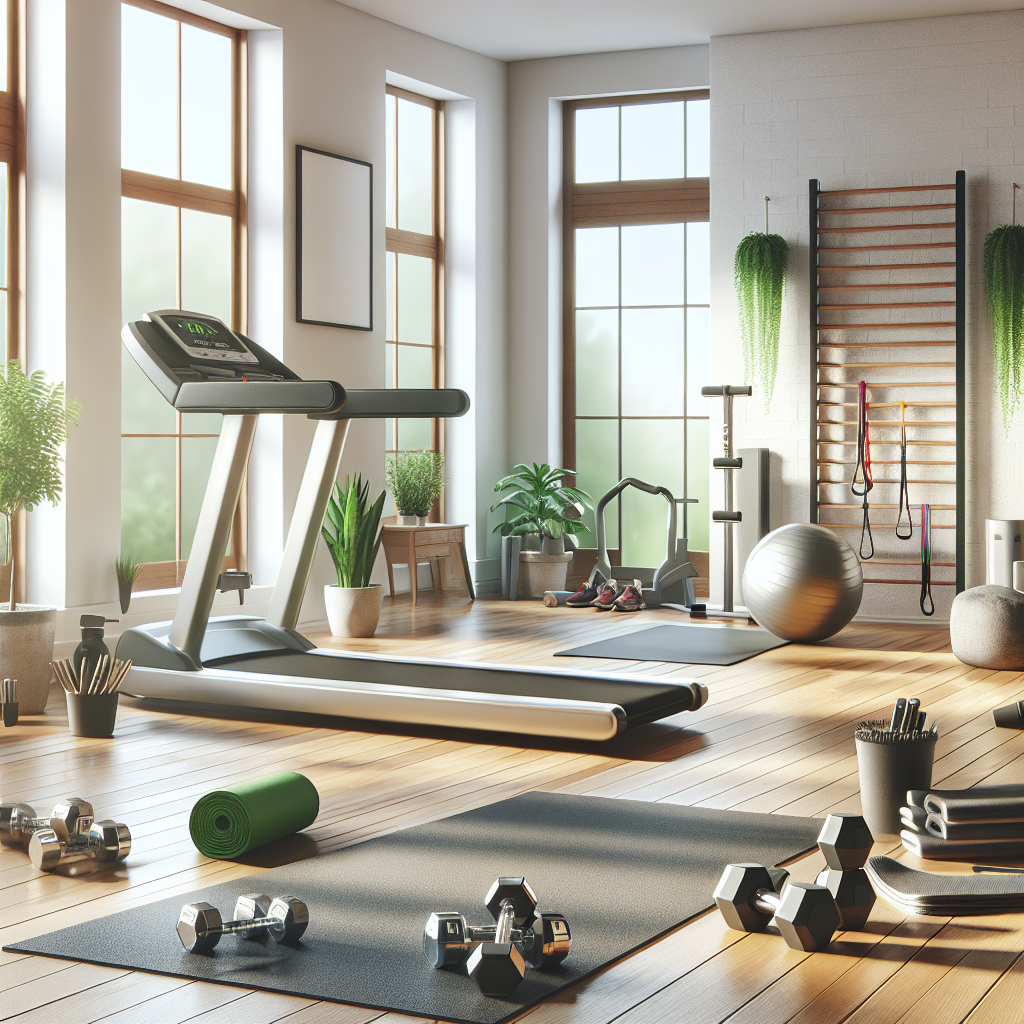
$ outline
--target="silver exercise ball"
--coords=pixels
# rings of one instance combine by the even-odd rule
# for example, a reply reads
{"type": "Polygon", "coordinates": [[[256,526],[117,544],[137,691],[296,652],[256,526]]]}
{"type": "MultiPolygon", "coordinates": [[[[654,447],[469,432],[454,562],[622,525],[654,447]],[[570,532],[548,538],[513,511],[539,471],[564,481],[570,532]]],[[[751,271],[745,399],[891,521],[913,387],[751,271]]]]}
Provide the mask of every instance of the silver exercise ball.
{"type": "Polygon", "coordinates": [[[742,577],[742,592],[745,605],[756,622],[773,634],[785,640],[800,642],[820,641],[837,633],[849,623],[860,607],[863,589],[863,574],[857,555],[848,543],[822,526],[807,524],[789,524],[773,531],[758,543],[747,560],[742,577]]]}

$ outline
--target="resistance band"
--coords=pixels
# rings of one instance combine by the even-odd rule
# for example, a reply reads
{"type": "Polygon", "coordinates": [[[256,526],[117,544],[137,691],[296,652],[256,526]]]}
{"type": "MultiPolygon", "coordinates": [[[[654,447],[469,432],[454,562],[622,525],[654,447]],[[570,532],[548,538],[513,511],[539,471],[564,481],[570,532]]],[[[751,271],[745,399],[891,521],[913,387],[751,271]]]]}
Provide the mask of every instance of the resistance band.
{"type": "Polygon", "coordinates": [[[926,616],[932,616],[935,610],[931,590],[931,525],[930,518],[931,510],[929,504],[921,504],[921,582],[920,605],[922,613],[926,616]]]}
{"type": "Polygon", "coordinates": [[[899,401],[901,430],[900,455],[899,509],[895,531],[897,538],[905,540],[912,538],[913,528],[910,506],[907,473],[907,438],[905,412],[906,402],[899,401]],[[906,511],[906,524],[903,524],[904,507],[906,511]],[[901,529],[905,529],[909,532],[902,533],[901,529]]]}
{"type": "Polygon", "coordinates": [[[851,485],[852,494],[863,497],[863,510],[862,531],[860,545],[860,557],[866,561],[875,555],[870,523],[868,494],[873,487],[870,450],[869,421],[868,417],[870,405],[866,398],[866,383],[862,380],[859,384],[858,407],[858,417],[857,460],[851,485]],[[858,474],[860,478],[860,490],[858,490],[858,474]]]}
{"type": "Polygon", "coordinates": [[[862,380],[859,385],[857,428],[857,460],[851,484],[851,491],[856,496],[862,496],[872,489],[873,483],[870,461],[870,445],[868,431],[868,411],[870,407],[866,397],[866,383],[862,380]],[[858,477],[860,481],[858,490],[858,477]]]}

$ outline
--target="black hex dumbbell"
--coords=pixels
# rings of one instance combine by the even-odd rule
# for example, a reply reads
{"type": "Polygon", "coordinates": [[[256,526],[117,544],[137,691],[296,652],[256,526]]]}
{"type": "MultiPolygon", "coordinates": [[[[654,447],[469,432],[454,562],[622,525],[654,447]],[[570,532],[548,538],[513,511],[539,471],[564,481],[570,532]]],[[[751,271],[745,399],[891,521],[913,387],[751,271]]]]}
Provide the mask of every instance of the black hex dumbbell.
{"type": "Polygon", "coordinates": [[[823,886],[788,881],[782,889],[787,873],[777,871],[774,878],[767,868],[758,864],[742,863],[727,865],[714,894],[714,900],[730,928],[748,932],[763,931],[773,919],[783,937],[792,948],[812,952],[827,946],[840,925],[841,915],[829,890],[823,886]]]}
{"type": "Polygon", "coordinates": [[[566,918],[560,913],[536,910],[536,898],[528,882],[522,877],[496,879],[484,902],[495,919],[495,925],[470,926],[461,914],[453,912],[432,913],[424,927],[423,946],[426,959],[435,968],[467,966],[477,984],[493,990],[487,994],[509,994],[521,981],[523,974],[509,969],[519,959],[533,968],[550,968],[566,959],[571,945],[571,932],[566,918]],[[505,946],[511,944],[519,954],[517,958],[511,951],[492,958],[480,954],[472,964],[468,963],[484,944],[505,946]],[[512,920],[509,936],[501,943],[498,935],[503,914],[512,920]]]}
{"type": "Polygon", "coordinates": [[[217,944],[223,934],[235,934],[247,939],[268,932],[277,943],[293,943],[301,937],[308,924],[308,910],[304,902],[293,896],[278,897],[272,900],[260,892],[240,896],[235,907],[234,919],[224,922],[217,908],[205,902],[185,905],[180,913],[177,925],[177,932],[182,944],[188,952],[209,953],[217,944]]]}
{"type": "Polygon", "coordinates": [[[825,857],[828,867],[817,875],[816,884],[829,888],[840,912],[842,929],[855,931],[862,930],[875,902],[875,894],[863,866],[869,856],[874,840],[866,823],[861,815],[846,813],[833,813],[827,817],[818,838],[818,845],[825,857]]]}

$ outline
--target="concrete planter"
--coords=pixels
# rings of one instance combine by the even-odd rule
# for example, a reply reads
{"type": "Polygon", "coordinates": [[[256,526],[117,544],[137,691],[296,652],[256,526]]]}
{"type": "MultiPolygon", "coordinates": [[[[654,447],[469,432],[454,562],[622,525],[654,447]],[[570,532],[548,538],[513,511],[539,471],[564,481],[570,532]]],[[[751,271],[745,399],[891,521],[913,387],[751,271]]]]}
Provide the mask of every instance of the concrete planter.
{"type": "Polygon", "coordinates": [[[383,591],[382,585],[371,585],[364,588],[344,588],[333,585],[325,585],[324,592],[327,615],[332,635],[339,637],[364,638],[372,636],[377,628],[382,607],[383,591]]]}
{"type": "Polygon", "coordinates": [[[45,709],[50,685],[55,629],[56,608],[28,605],[18,605],[13,613],[7,610],[9,604],[0,604],[0,678],[18,679],[19,715],[40,715],[45,709]]]}
{"type": "Polygon", "coordinates": [[[547,590],[564,590],[567,576],[569,562],[573,559],[571,551],[561,554],[544,554],[539,552],[521,551],[519,557],[518,597],[540,599],[547,590]]]}

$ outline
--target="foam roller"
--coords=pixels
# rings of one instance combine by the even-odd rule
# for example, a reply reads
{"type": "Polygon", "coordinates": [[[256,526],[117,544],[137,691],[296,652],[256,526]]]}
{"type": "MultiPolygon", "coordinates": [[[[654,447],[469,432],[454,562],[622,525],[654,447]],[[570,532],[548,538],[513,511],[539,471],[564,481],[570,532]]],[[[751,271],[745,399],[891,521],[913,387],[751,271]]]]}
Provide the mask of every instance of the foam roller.
{"type": "Polygon", "coordinates": [[[319,813],[319,795],[313,783],[303,775],[293,772],[279,772],[203,795],[193,807],[189,822],[190,835],[196,846],[205,856],[215,859],[234,859],[257,847],[293,834],[311,825],[319,813]]]}

